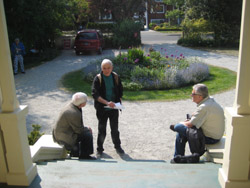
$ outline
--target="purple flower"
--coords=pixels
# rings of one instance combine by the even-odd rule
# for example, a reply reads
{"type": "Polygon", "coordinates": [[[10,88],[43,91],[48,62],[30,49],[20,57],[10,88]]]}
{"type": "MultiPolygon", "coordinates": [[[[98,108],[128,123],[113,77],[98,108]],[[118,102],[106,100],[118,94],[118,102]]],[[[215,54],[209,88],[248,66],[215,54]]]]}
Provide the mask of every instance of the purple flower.
{"type": "Polygon", "coordinates": [[[150,55],[151,54],[147,54],[148,58],[150,55]]]}
{"type": "Polygon", "coordinates": [[[127,59],[127,57],[124,57],[125,62],[127,59]]]}
{"type": "Polygon", "coordinates": [[[182,55],[184,54],[180,54],[180,57],[184,56],[182,55]]]}
{"type": "Polygon", "coordinates": [[[166,48],[165,51],[167,50],[166,48]]]}
{"type": "Polygon", "coordinates": [[[175,55],[171,54],[171,58],[172,57],[175,55]]]}
{"type": "Polygon", "coordinates": [[[167,60],[169,57],[170,56],[166,56],[167,60]]]}
{"type": "Polygon", "coordinates": [[[134,61],[135,63],[139,62],[139,60],[138,58],[134,61]]]}

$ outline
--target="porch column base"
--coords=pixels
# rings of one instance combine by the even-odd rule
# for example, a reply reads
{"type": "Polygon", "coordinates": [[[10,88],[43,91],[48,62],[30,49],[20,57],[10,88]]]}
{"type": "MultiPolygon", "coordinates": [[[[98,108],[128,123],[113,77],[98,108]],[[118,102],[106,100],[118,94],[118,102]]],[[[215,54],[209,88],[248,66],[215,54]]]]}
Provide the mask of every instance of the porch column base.
{"type": "Polygon", "coordinates": [[[246,114],[247,115],[241,115],[237,114],[237,111],[233,108],[225,108],[226,124],[226,138],[224,155],[222,168],[219,169],[219,181],[222,188],[239,188],[237,187],[245,188],[249,188],[250,186],[250,139],[249,135],[250,129],[250,115],[246,114]]]}
{"type": "Polygon", "coordinates": [[[219,169],[218,179],[219,177],[219,182],[222,188],[249,188],[250,186],[250,181],[230,181],[228,180],[226,175],[222,168],[219,169]]]}
{"type": "Polygon", "coordinates": [[[36,165],[32,163],[31,154],[29,146],[27,133],[26,126],[26,116],[28,112],[28,107],[23,105],[22,105],[13,112],[4,112],[0,113],[0,123],[3,134],[3,138],[2,140],[5,147],[4,153],[6,165],[7,172],[6,177],[6,182],[8,185],[29,186],[37,174],[37,169],[36,165]]]}

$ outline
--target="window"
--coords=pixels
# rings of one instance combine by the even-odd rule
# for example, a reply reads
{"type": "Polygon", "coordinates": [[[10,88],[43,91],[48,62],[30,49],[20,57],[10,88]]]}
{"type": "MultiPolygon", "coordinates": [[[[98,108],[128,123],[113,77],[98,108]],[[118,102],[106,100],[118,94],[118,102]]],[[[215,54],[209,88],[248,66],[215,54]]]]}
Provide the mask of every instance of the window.
{"type": "Polygon", "coordinates": [[[85,33],[80,33],[77,37],[77,39],[83,39],[81,40],[88,39],[97,39],[97,37],[96,33],[91,33],[83,32],[85,33]]]}
{"type": "Polygon", "coordinates": [[[159,24],[164,23],[165,20],[163,19],[151,19],[150,22],[153,23],[159,24]]]}
{"type": "Polygon", "coordinates": [[[99,14],[99,19],[102,20],[112,20],[112,14],[111,13],[107,13],[103,15],[99,14]]]}
{"type": "Polygon", "coordinates": [[[165,10],[164,5],[158,5],[154,7],[151,7],[151,13],[165,13],[165,10]]]}
{"type": "Polygon", "coordinates": [[[155,2],[163,2],[163,0],[155,0],[155,2]]]}

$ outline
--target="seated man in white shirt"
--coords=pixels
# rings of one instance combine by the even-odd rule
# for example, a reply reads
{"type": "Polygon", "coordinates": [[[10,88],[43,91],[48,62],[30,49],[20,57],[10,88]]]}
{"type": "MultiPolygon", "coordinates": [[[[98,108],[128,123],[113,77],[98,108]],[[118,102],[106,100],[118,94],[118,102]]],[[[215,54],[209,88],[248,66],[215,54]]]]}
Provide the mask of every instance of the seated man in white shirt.
{"type": "Polygon", "coordinates": [[[203,84],[197,84],[193,86],[193,90],[191,95],[192,97],[192,101],[196,103],[197,107],[196,111],[192,114],[191,119],[188,119],[175,125],[170,125],[170,129],[177,132],[175,146],[175,152],[174,156],[180,155],[183,156],[185,155],[185,147],[187,140],[187,136],[186,134],[187,128],[190,128],[194,126],[198,129],[201,128],[205,137],[205,144],[214,144],[218,142],[222,137],[224,133],[225,127],[225,120],[223,108],[211,97],[209,95],[207,86],[203,84]]]}

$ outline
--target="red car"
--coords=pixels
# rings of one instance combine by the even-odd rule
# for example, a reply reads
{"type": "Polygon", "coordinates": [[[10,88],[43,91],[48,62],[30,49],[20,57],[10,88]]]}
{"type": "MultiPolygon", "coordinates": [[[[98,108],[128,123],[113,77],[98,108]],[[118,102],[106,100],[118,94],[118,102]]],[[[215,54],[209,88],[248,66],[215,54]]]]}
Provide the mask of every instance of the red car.
{"type": "Polygon", "coordinates": [[[96,51],[100,54],[101,54],[104,47],[104,43],[103,34],[98,30],[82,30],[78,32],[76,38],[75,37],[75,42],[74,47],[76,55],[78,55],[81,53],[79,52],[92,51],[96,51]]]}

